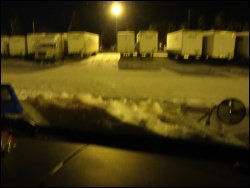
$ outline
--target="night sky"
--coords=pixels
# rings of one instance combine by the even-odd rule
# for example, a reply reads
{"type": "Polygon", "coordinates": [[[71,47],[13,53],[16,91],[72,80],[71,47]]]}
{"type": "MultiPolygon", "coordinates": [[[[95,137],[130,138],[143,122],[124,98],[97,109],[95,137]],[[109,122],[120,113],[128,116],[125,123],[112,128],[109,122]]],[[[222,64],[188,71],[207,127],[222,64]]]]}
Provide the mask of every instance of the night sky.
{"type": "MultiPolygon", "coordinates": [[[[11,34],[10,21],[16,17],[20,19],[25,33],[32,32],[32,20],[34,20],[36,29],[47,27],[54,32],[67,32],[74,11],[76,11],[81,20],[82,29],[88,31],[98,33],[114,31],[115,19],[110,10],[112,1],[96,1],[56,2],[51,1],[45,2],[41,1],[33,2],[29,1],[17,2],[5,2],[1,2],[1,33],[11,34]]],[[[208,22],[212,23],[216,15],[222,10],[224,11],[226,20],[233,19],[242,23],[249,22],[249,2],[247,1],[195,1],[184,2],[172,1],[161,2],[151,1],[120,1],[123,7],[123,11],[118,20],[118,30],[123,30],[128,29],[137,31],[139,30],[148,29],[150,24],[156,24],[159,28],[160,32],[165,32],[167,26],[170,24],[180,25],[180,23],[187,21],[188,9],[191,9],[191,23],[194,27],[199,15],[203,14],[207,17],[208,22]]]]}

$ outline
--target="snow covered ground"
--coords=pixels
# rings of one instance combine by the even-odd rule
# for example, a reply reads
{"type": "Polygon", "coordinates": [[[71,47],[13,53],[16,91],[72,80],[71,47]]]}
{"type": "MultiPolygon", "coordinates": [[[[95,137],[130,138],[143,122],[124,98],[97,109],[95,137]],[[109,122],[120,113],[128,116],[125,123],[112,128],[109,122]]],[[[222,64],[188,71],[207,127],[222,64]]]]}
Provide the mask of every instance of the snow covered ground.
{"type": "MultiPolygon", "coordinates": [[[[2,65],[10,64],[9,66],[2,66],[1,75],[1,82],[8,82],[13,84],[19,96],[23,91],[32,92],[45,92],[77,94],[88,94],[105,97],[147,98],[194,103],[204,103],[208,105],[216,104],[228,97],[235,97],[243,101],[249,107],[249,76],[244,74],[235,74],[228,72],[224,75],[211,74],[211,72],[223,72],[224,67],[216,67],[210,70],[210,74],[205,73],[207,68],[200,69],[196,68],[190,73],[184,71],[188,71],[188,65],[179,65],[168,69],[150,70],[140,70],[118,69],[118,62],[121,56],[117,53],[99,53],[99,54],[84,60],[78,60],[78,62],[70,62],[70,59],[64,66],[56,66],[52,68],[45,68],[42,66],[38,67],[26,62],[20,62],[12,60],[2,60],[2,65]],[[14,66],[10,68],[12,64],[18,64],[18,67],[14,66]]],[[[169,63],[174,63],[170,61],[169,63]]]]}

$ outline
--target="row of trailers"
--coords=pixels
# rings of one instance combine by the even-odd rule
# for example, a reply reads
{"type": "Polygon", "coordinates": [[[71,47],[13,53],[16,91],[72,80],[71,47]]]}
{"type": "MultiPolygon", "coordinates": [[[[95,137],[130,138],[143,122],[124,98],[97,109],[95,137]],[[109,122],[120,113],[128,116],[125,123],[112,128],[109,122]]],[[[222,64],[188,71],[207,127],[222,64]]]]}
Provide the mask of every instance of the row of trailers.
{"type": "Polygon", "coordinates": [[[5,36],[1,36],[1,55],[9,57],[29,57],[36,60],[56,60],[61,59],[67,56],[78,56],[82,57],[91,55],[99,52],[99,35],[94,33],[86,32],[70,32],[66,33],[30,33],[26,35],[5,36]]]}
{"type": "MultiPolygon", "coordinates": [[[[191,57],[198,59],[202,57],[206,58],[221,59],[227,59],[231,60],[235,57],[244,59],[249,60],[249,32],[220,31],[216,30],[201,31],[199,30],[179,30],[174,32],[168,33],[166,39],[166,47],[165,51],[167,51],[169,57],[188,59],[191,57]]],[[[135,43],[135,33],[132,31],[119,31],[117,35],[117,50],[122,55],[126,56],[135,52],[142,56],[150,55],[151,56],[158,51],[158,31],[140,31],[137,35],[135,43]]]]}

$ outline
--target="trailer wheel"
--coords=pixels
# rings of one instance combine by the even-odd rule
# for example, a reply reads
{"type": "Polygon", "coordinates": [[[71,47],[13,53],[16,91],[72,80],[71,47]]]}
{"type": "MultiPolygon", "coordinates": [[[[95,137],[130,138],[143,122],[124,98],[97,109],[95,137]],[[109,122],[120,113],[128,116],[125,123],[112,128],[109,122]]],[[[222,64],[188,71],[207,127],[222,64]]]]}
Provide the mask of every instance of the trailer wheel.
{"type": "Polygon", "coordinates": [[[56,58],[54,57],[52,58],[51,59],[51,63],[53,63],[54,64],[56,60],[56,58]]]}
{"type": "Polygon", "coordinates": [[[175,55],[175,59],[178,60],[179,59],[179,55],[175,55]]]}
{"type": "Polygon", "coordinates": [[[83,52],[81,52],[80,55],[81,58],[83,58],[83,52]]]}
{"type": "Polygon", "coordinates": [[[229,56],[228,59],[230,62],[233,58],[233,56],[229,56]]]}

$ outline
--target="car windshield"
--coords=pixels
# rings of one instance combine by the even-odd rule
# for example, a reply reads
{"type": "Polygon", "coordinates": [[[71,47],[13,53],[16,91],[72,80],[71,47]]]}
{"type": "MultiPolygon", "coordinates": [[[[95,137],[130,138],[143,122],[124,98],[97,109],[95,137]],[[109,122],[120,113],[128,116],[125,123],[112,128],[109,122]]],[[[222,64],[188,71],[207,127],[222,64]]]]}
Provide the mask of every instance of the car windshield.
{"type": "MultiPolygon", "coordinates": [[[[248,149],[249,145],[249,17],[248,2],[219,2],[143,2],[131,1],[113,2],[107,1],[79,2],[2,2],[1,31],[1,83],[7,83],[12,85],[23,107],[25,114],[39,119],[37,124],[47,124],[56,128],[105,131],[129,135],[142,133],[171,138],[193,140],[200,142],[211,142],[243,147],[248,149]],[[51,55],[53,62],[44,62],[43,55],[36,53],[35,45],[27,42],[15,44],[11,39],[17,35],[26,36],[31,33],[45,33],[43,39],[54,33],[60,35],[60,49],[51,55]],[[246,112],[240,121],[232,123],[223,120],[218,112],[218,104],[229,98],[234,98],[242,102],[246,108],[246,112]],[[69,36],[75,32],[82,36],[77,38],[69,36]]],[[[228,112],[225,105],[221,115],[228,119],[235,112],[238,118],[245,110],[240,109],[228,112]]],[[[42,48],[55,47],[55,44],[43,44],[37,45],[42,48]]],[[[1,97],[7,100],[9,96],[1,92],[1,97]]]]}

